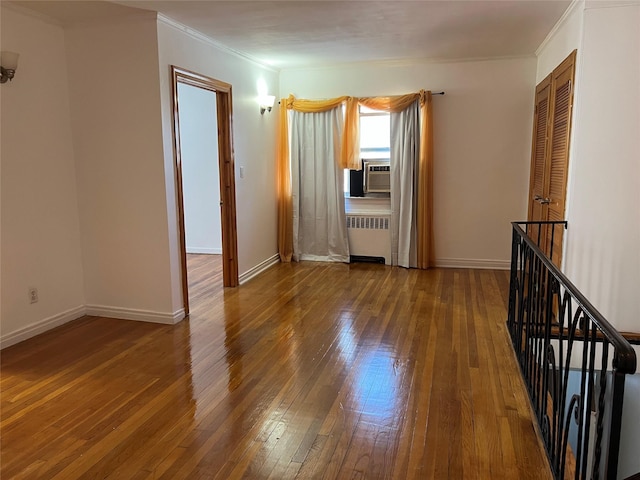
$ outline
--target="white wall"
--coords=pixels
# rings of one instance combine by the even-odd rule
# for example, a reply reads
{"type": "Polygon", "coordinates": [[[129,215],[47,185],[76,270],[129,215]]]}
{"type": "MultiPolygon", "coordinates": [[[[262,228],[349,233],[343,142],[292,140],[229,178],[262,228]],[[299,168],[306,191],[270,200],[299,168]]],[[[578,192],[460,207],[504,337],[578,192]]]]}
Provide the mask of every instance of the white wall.
{"type": "Polygon", "coordinates": [[[16,80],[0,89],[2,114],[2,221],[1,244],[2,346],[13,344],[85,313],[169,323],[183,318],[178,250],[174,166],[171,135],[169,63],[180,65],[233,84],[235,155],[236,167],[245,166],[245,178],[237,180],[239,255],[240,273],[276,256],[275,132],[277,112],[260,116],[256,100],[259,79],[266,82],[269,92],[277,95],[277,72],[259,66],[165,24],[159,26],[154,13],[125,19],[86,23],[65,29],[2,6],[2,48],[22,53],[16,80]],[[35,305],[28,304],[27,289],[38,287],[40,300],[35,305]]]}
{"type": "Polygon", "coordinates": [[[640,443],[640,373],[629,377],[628,375],[625,385],[625,392],[623,408],[621,442],[619,458],[619,466],[618,479],[624,479],[640,472],[640,460],[638,457],[638,446],[640,443]]]}
{"type": "MultiPolygon", "coordinates": [[[[569,227],[565,257],[567,275],[618,330],[640,332],[640,160],[640,28],[640,4],[630,6],[586,9],[584,15],[584,30],[579,110],[576,115],[574,162],[568,208],[569,227]]],[[[640,442],[640,397],[627,394],[625,400],[620,460],[620,479],[640,472],[640,458],[637,454],[637,446],[640,442]]],[[[628,393],[640,390],[640,374],[628,379],[628,393]]]]}
{"type": "Polygon", "coordinates": [[[89,313],[170,323],[184,316],[173,304],[170,279],[169,246],[164,178],[156,24],[155,14],[146,16],[98,24],[81,25],[66,30],[74,143],[77,169],[87,308],[89,313]]]}
{"type": "Polygon", "coordinates": [[[570,225],[567,239],[566,266],[567,274],[620,331],[640,331],[640,297],[637,293],[640,286],[640,174],[640,31],[640,4],[634,6],[589,9],[585,10],[584,36],[579,107],[576,120],[573,176],[568,209],[570,225]]]}
{"type": "MultiPolygon", "coordinates": [[[[580,2],[539,53],[537,79],[544,78],[573,48],[578,48],[578,66],[574,99],[574,122],[569,174],[567,217],[569,224],[565,244],[564,270],[567,276],[618,330],[640,332],[640,212],[640,61],[640,4],[602,3],[587,2],[586,6],[580,2]]],[[[637,446],[640,442],[640,374],[628,377],[624,404],[618,478],[625,478],[640,471],[640,458],[637,454],[637,446]]]]}
{"type": "Polygon", "coordinates": [[[174,305],[182,305],[175,188],[175,172],[172,141],[171,98],[171,81],[170,66],[174,65],[232,84],[233,122],[233,136],[235,157],[238,242],[238,266],[241,275],[276,254],[277,217],[276,200],[275,143],[277,120],[277,110],[260,115],[257,101],[259,80],[264,81],[270,94],[278,95],[278,73],[223,50],[194,33],[189,33],[180,26],[162,18],[158,24],[159,65],[164,145],[164,164],[166,179],[167,208],[171,240],[172,291],[174,305]],[[239,178],[239,166],[244,166],[244,178],[239,178]]]}
{"type": "Polygon", "coordinates": [[[20,53],[19,65],[14,80],[1,86],[1,203],[2,207],[1,258],[1,346],[10,345],[54,326],[82,315],[84,302],[78,209],[76,197],[76,183],[70,117],[63,29],[12,10],[3,5],[1,11],[1,49],[20,53]],[[29,287],[38,287],[39,303],[30,304],[27,293],[29,287]]]}
{"type": "Polygon", "coordinates": [[[218,163],[217,106],[215,92],[180,83],[178,87],[178,102],[180,133],[180,139],[186,248],[188,253],[222,254],[219,174],[218,163]]]}
{"type": "Polygon", "coordinates": [[[281,71],[280,92],[283,97],[291,93],[298,98],[320,99],[343,95],[362,96],[394,95],[415,92],[422,88],[434,91],[446,90],[446,96],[435,96],[433,102],[434,134],[434,205],[435,251],[437,264],[445,266],[507,267],[510,256],[511,221],[526,219],[526,199],[522,194],[528,187],[536,59],[528,58],[452,63],[368,64],[281,71]]]}

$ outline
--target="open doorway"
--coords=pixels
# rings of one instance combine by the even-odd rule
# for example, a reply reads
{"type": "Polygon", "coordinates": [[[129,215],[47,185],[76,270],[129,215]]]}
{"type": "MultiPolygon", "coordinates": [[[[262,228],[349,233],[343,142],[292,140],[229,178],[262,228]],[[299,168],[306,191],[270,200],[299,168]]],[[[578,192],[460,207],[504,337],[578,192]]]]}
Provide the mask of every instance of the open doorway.
{"type": "Polygon", "coordinates": [[[174,140],[177,177],[177,191],[181,246],[183,300],[185,312],[189,314],[189,269],[193,270],[192,282],[205,283],[219,282],[221,272],[224,287],[233,287],[238,285],[235,187],[231,124],[231,85],[176,67],[172,65],[173,93],[174,140]]]}
{"type": "Polygon", "coordinates": [[[218,157],[217,120],[216,96],[214,92],[183,83],[178,83],[178,113],[180,125],[179,138],[181,149],[181,157],[186,255],[194,254],[222,255],[222,246],[218,157]]]}
{"type": "Polygon", "coordinates": [[[177,85],[178,105],[179,137],[181,160],[185,241],[187,260],[187,273],[190,307],[194,309],[194,304],[204,293],[222,287],[222,246],[218,152],[216,92],[180,82],[177,85]]]}

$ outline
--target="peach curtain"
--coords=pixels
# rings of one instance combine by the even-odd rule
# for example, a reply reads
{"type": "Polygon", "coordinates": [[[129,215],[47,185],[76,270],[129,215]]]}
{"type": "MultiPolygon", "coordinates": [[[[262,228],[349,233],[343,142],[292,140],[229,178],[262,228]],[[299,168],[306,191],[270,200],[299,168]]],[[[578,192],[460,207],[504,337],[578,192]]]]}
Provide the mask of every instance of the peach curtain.
{"type": "MultiPolygon", "coordinates": [[[[280,101],[280,107],[279,128],[277,142],[277,155],[278,223],[278,252],[282,262],[291,262],[293,254],[293,208],[289,145],[288,110],[292,109],[300,112],[311,113],[327,111],[335,108],[346,102],[349,98],[345,96],[327,100],[313,100],[295,99],[291,94],[289,97],[280,101]]],[[[341,153],[344,154],[344,138],[341,153]]],[[[344,163],[341,157],[341,164],[344,163]]]]}
{"type": "Polygon", "coordinates": [[[401,112],[407,108],[416,100],[426,93],[422,89],[419,93],[415,93],[397,96],[383,97],[377,97],[361,98],[357,100],[359,104],[372,109],[390,112],[401,112]]]}
{"type": "Polygon", "coordinates": [[[288,104],[286,98],[280,102],[279,115],[279,128],[277,140],[277,184],[278,206],[278,250],[280,258],[282,262],[291,262],[293,251],[293,208],[291,178],[291,174],[289,162],[288,117],[288,104]]]}
{"type": "Polygon", "coordinates": [[[345,103],[345,116],[344,135],[342,140],[340,161],[343,168],[360,169],[359,146],[359,129],[358,104],[374,109],[392,112],[402,111],[417,99],[420,99],[421,116],[417,214],[417,258],[418,268],[426,269],[434,265],[433,216],[433,152],[432,129],[432,93],[422,90],[417,93],[397,96],[362,98],[344,96],[326,100],[311,100],[295,99],[292,95],[280,101],[280,114],[277,146],[278,190],[278,248],[281,261],[290,263],[293,252],[293,215],[291,189],[291,178],[289,161],[288,110],[292,109],[302,112],[318,112],[330,110],[345,103]]]}
{"type": "Polygon", "coordinates": [[[360,160],[359,129],[358,98],[352,97],[348,97],[346,100],[344,131],[344,136],[342,144],[341,157],[341,164],[342,168],[358,170],[362,168],[360,160]]]}
{"type": "Polygon", "coordinates": [[[430,91],[420,91],[421,122],[419,164],[417,215],[417,269],[427,269],[435,265],[433,217],[433,152],[432,109],[432,95],[430,91]]]}

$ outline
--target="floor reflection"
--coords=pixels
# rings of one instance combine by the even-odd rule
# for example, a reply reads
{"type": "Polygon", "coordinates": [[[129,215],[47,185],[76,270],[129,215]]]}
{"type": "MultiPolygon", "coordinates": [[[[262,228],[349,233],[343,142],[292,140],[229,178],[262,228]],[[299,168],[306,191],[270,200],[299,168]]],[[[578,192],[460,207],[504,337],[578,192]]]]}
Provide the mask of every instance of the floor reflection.
{"type": "Polygon", "coordinates": [[[370,422],[380,425],[389,424],[399,409],[403,401],[401,384],[402,378],[402,362],[398,361],[393,346],[376,341],[371,343],[371,348],[366,348],[367,339],[358,340],[354,324],[356,319],[353,311],[342,311],[338,320],[340,327],[338,338],[338,348],[339,354],[349,372],[353,406],[349,405],[354,413],[362,415],[359,421],[370,422]]]}
{"type": "Polygon", "coordinates": [[[163,445],[167,440],[165,433],[174,429],[178,418],[180,433],[194,430],[195,405],[192,382],[191,333],[188,321],[172,326],[95,317],[89,317],[57,330],[54,335],[26,342],[2,352],[2,382],[16,381],[33,366],[37,372],[37,383],[20,394],[2,398],[2,478],[107,478],[132,478],[149,463],[152,452],[146,451],[104,468],[97,460],[90,460],[98,448],[106,454],[112,450],[131,452],[143,445],[163,445]],[[29,410],[25,416],[14,409],[22,404],[29,410]],[[149,411],[164,412],[170,407],[171,414],[149,415],[149,411]],[[16,372],[10,367],[15,364],[21,367],[16,372]],[[27,465],[26,470],[20,471],[21,465],[27,465]]]}
{"type": "Polygon", "coordinates": [[[385,425],[393,418],[400,407],[397,403],[401,396],[399,383],[400,379],[396,367],[396,361],[391,350],[376,350],[366,354],[354,375],[355,379],[354,386],[356,397],[359,407],[359,411],[363,416],[361,420],[374,423],[378,425],[385,425]]]}
{"type": "Polygon", "coordinates": [[[225,294],[224,311],[224,327],[225,335],[224,339],[225,353],[225,357],[227,364],[227,374],[228,378],[227,387],[230,393],[236,390],[241,383],[243,378],[243,356],[244,352],[240,335],[240,321],[238,296],[234,294],[225,294]]]}
{"type": "Polygon", "coordinates": [[[355,351],[357,347],[356,335],[353,324],[355,317],[354,311],[342,311],[338,318],[339,325],[338,344],[339,353],[341,358],[345,364],[350,365],[355,357],[355,351]]]}
{"type": "MultiPolygon", "coordinates": [[[[221,282],[212,286],[208,267],[200,262],[194,286],[190,318],[174,326],[91,317],[2,351],[2,478],[156,478],[160,479],[429,478],[467,478],[477,471],[479,478],[522,478],[546,465],[532,428],[527,394],[510,388],[520,371],[502,363],[514,355],[504,338],[502,296],[491,288],[484,295],[492,301],[478,313],[476,292],[491,286],[501,272],[417,272],[363,265],[357,267],[304,263],[274,266],[238,289],[222,289],[221,282]],[[409,307],[420,314],[408,315],[409,307]]],[[[505,273],[497,283],[509,283],[505,273]]]]}

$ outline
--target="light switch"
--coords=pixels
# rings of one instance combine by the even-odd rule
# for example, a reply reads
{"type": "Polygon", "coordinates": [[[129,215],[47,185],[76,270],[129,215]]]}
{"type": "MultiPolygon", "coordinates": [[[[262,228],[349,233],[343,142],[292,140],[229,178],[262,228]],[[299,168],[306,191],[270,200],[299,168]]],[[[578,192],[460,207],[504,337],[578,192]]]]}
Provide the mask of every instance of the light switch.
{"type": "Polygon", "coordinates": [[[244,178],[244,166],[240,166],[239,168],[239,172],[240,178],[244,178]]]}

